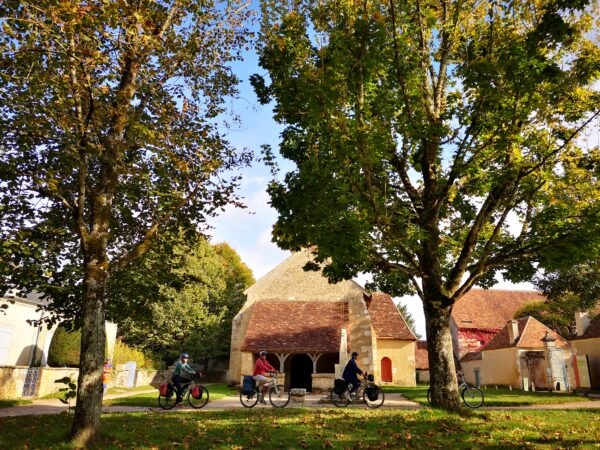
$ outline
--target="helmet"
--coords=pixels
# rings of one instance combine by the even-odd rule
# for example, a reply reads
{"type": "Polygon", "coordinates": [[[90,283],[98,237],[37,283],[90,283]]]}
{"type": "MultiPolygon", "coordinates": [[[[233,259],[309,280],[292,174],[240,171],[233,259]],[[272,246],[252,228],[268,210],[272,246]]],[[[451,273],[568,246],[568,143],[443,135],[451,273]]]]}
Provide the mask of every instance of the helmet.
{"type": "Polygon", "coordinates": [[[189,358],[189,355],[186,353],[182,353],[180,357],[182,358],[180,359],[189,358]]]}
{"type": "Polygon", "coordinates": [[[265,351],[261,351],[259,354],[259,356],[266,356],[267,354],[267,352],[265,351]]]}
{"type": "Polygon", "coordinates": [[[357,352],[352,352],[352,355],[351,353],[352,358],[353,358],[359,355],[359,353],[357,352]]]}

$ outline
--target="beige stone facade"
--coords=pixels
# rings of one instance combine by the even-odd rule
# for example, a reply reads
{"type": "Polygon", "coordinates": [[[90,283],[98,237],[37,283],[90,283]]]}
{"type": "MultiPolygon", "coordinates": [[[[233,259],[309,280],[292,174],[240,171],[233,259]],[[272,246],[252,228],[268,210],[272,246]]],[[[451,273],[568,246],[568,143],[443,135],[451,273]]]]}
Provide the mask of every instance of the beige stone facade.
{"type": "Polygon", "coordinates": [[[538,321],[531,317],[508,321],[506,325],[481,352],[469,354],[460,361],[467,381],[476,385],[485,385],[510,386],[518,389],[557,390],[564,391],[574,387],[574,373],[571,348],[568,342],[538,321]]]}
{"type": "MultiPolygon", "coordinates": [[[[585,358],[588,368],[588,374],[578,373],[577,378],[582,380],[587,378],[589,386],[581,386],[595,390],[600,389],[600,314],[595,319],[590,320],[588,311],[578,311],[575,316],[577,336],[571,340],[574,355],[585,358]]],[[[586,370],[585,366],[580,369],[586,370]]]]}
{"type": "Polygon", "coordinates": [[[228,381],[238,385],[243,375],[251,375],[259,352],[263,350],[269,352],[268,361],[281,372],[286,386],[290,388],[304,388],[317,391],[327,389],[332,386],[334,378],[340,374],[351,353],[355,351],[359,353],[357,363],[364,371],[375,374],[379,381],[381,373],[380,358],[385,357],[392,360],[392,370],[395,375],[394,382],[410,385],[415,385],[414,348],[415,336],[405,329],[393,335],[378,336],[378,331],[387,332],[387,328],[407,327],[396,308],[385,310],[396,316],[391,322],[384,320],[374,324],[372,317],[375,310],[380,317],[388,313],[373,306],[388,302],[393,305],[390,298],[384,294],[373,297],[354,281],[343,281],[333,285],[318,271],[306,271],[302,269],[312,258],[309,249],[295,253],[253,285],[246,290],[247,301],[233,320],[228,381]]]}

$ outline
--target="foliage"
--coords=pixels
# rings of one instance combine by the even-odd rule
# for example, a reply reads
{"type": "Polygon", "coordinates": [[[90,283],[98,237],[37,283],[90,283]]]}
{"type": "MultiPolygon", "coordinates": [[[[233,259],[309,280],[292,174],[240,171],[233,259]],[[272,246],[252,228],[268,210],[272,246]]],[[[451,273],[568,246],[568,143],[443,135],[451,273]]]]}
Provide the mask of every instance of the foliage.
{"type": "Polygon", "coordinates": [[[600,303],[600,264],[596,261],[588,261],[590,262],[573,265],[567,268],[545,272],[534,279],[534,286],[546,295],[547,300],[526,305],[515,313],[515,318],[527,316],[532,316],[563,336],[568,338],[576,334],[574,315],[577,310],[583,311],[588,310],[592,319],[596,314],[595,308],[600,303]]]}
{"type": "Polygon", "coordinates": [[[398,310],[406,322],[408,326],[411,331],[419,340],[422,339],[422,336],[416,332],[415,323],[414,319],[412,315],[405,304],[398,302],[396,306],[398,310]]]}
{"type": "MultiPolygon", "coordinates": [[[[48,364],[52,367],[75,367],[79,366],[80,354],[81,330],[67,331],[64,326],[59,326],[56,330],[54,334],[50,345],[48,357],[48,364]]],[[[115,346],[113,358],[113,365],[119,364],[123,364],[128,361],[133,361],[137,362],[139,368],[151,368],[160,369],[164,368],[164,364],[150,355],[146,354],[139,350],[128,346],[117,339],[115,346]]]]}
{"type": "Polygon", "coordinates": [[[600,302],[600,261],[597,259],[590,259],[585,262],[553,271],[547,271],[534,279],[534,285],[551,301],[558,301],[570,295],[576,306],[581,310],[592,309],[600,302]]]}
{"type": "MultiPolygon", "coordinates": [[[[456,415],[426,408],[420,410],[386,409],[373,411],[362,408],[326,409],[287,408],[275,411],[271,407],[249,410],[205,410],[200,415],[186,412],[161,413],[148,411],[136,413],[110,413],[104,419],[105,434],[94,448],[148,448],[165,449],[172,448],[174,442],[201,442],[202,448],[318,448],[347,449],[414,448],[418,449],[515,448],[553,449],[560,448],[592,448],[600,439],[600,414],[596,409],[566,410],[486,411],[456,415]]],[[[62,430],[67,418],[61,415],[0,418],[0,427],[8,432],[0,434],[0,447],[6,448],[64,449],[62,430]]]]}
{"type": "Polygon", "coordinates": [[[122,342],[122,339],[119,338],[116,340],[112,362],[114,368],[119,364],[124,364],[127,362],[133,361],[137,363],[137,369],[155,369],[159,370],[165,368],[164,363],[147,352],[144,352],[130,346],[122,342]]]}
{"type": "Polygon", "coordinates": [[[169,366],[185,349],[198,363],[204,358],[221,358],[228,355],[232,320],[245,301],[244,290],[254,282],[250,269],[242,262],[236,252],[227,244],[212,245],[201,236],[188,240],[182,235],[175,236],[166,247],[159,245],[137,263],[115,274],[109,283],[108,295],[110,299],[127,299],[126,306],[115,300],[109,312],[119,324],[119,332],[124,342],[161,357],[169,366]]]}
{"type": "Polygon", "coordinates": [[[81,330],[68,331],[64,326],[58,326],[53,335],[48,354],[48,365],[52,367],[75,367],[79,366],[81,341],[81,330]]]}
{"type": "Polygon", "coordinates": [[[261,66],[267,70],[269,81],[256,74],[251,80],[262,103],[274,101],[274,118],[285,126],[279,149],[283,157],[294,162],[297,168],[274,180],[269,188],[272,204],[279,214],[274,231],[274,241],[285,250],[310,246],[332,282],[353,277],[362,272],[373,273],[374,287],[394,295],[417,293],[424,303],[434,399],[456,409],[459,405],[448,325],[452,305],[474,286],[493,287],[499,274],[513,282],[530,280],[539,264],[576,262],[596,247],[600,233],[599,148],[578,144],[577,136],[600,116],[597,79],[600,75],[600,53],[597,37],[599,14],[596,2],[543,0],[493,1],[299,1],[263,0],[259,53],[261,66]]]}
{"type": "Polygon", "coordinates": [[[63,384],[67,386],[59,389],[59,392],[62,392],[63,394],[62,398],[58,398],[62,403],[68,405],[70,410],[70,405],[71,399],[75,398],[77,394],[77,386],[75,382],[71,378],[66,376],[60,379],[55,380],[55,383],[63,384]]]}
{"type": "Polygon", "coordinates": [[[240,179],[235,170],[251,161],[249,152],[238,152],[225,140],[224,102],[237,94],[237,79],[229,69],[251,37],[244,24],[250,12],[239,0],[224,2],[183,0],[58,2],[53,0],[20,1],[6,0],[0,6],[0,77],[0,212],[0,291],[10,287],[41,292],[50,298],[55,321],[69,320],[83,329],[78,400],[72,434],[75,445],[87,446],[99,433],[101,391],[95,387],[104,354],[105,285],[111,271],[124,268],[147,251],[158,236],[180,227],[193,231],[227,204],[241,205],[235,191],[240,179]]]}

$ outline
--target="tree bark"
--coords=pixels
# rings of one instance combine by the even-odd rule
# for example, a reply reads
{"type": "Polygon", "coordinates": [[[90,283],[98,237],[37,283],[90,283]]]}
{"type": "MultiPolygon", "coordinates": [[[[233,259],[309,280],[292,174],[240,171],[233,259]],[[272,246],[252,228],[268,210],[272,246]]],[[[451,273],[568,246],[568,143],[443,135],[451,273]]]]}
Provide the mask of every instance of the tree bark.
{"type": "Polygon", "coordinates": [[[426,295],[423,301],[426,324],[430,378],[431,398],[432,406],[440,407],[446,410],[453,411],[460,409],[460,405],[451,333],[449,322],[452,306],[448,299],[440,295],[434,297],[426,295]]]}
{"type": "Polygon", "coordinates": [[[106,344],[104,291],[107,278],[107,259],[105,246],[101,245],[87,247],[93,254],[85,258],[84,289],[82,305],[82,326],[80,366],[77,390],[77,401],[70,436],[72,443],[79,447],[86,447],[98,437],[100,432],[102,401],[102,369],[106,344]]]}

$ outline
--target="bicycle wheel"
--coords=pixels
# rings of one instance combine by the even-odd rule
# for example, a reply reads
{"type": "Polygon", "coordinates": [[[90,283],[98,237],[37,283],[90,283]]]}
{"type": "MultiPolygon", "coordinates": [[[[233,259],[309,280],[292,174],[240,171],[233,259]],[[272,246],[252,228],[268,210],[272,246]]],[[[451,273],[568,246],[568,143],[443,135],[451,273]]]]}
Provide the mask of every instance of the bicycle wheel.
{"type": "Polygon", "coordinates": [[[187,400],[190,406],[196,409],[202,408],[206,405],[209,400],[209,393],[207,389],[203,386],[199,386],[201,393],[200,398],[195,398],[192,394],[192,390],[188,391],[187,400]]]}
{"type": "Polygon", "coordinates": [[[286,391],[283,385],[279,384],[272,387],[269,391],[269,400],[273,407],[282,408],[286,406],[290,402],[291,396],[290,391],[286,391]]]}
{"type": "Polygon", "coordinates": [[[259,400],[257,391],[253,390],[251,394],[245,394],[242,392],[240,392],[240,401],[243,406],[247,408],[251,408],[255,406],[259,400]]]}
{"type": "Polygon", "coordinates": [[[365,390],[362,397],[368,408],[378,408],[382,406],[385,400],[385,394],[378,385],[374,385],[370,388],[376,389],[377,395],[376,397],[372,394],[375,399],[371,401],[368,395],[366,389],[365,390]]]}
{"type": "Polygon", "coordinates": [[[427,395],[427,401],[429,406],[431,406],[432,402],[431,404],[431,388],[432,387],[428,388],[427,395]]]}
{"type": "Polygon", "coordinates": [[[171,393],[165,397],[166,396],[161,396],[159,395],[158,399],[158,403],[161,408],[167,410],[169,410],[173,408],[176,404],[176,394],[173,392],[171,393]]]}
{"type": "Polygon", "coordinates": [[[478,408],[482,406],[484,401],[484,396],[480,389],[476,387],[472,386],[466,386],[462,391],[461,397],[466,405],[471,408],[478,408]]]}
{"type": "Polygon", "coordinates": [[[332,390],[331,393],[331,400],[333,404],[337,407],[347,407],[351,402],[351,401],[346,395],[342,394],[341,395],[337,393],[332,390]]]}

